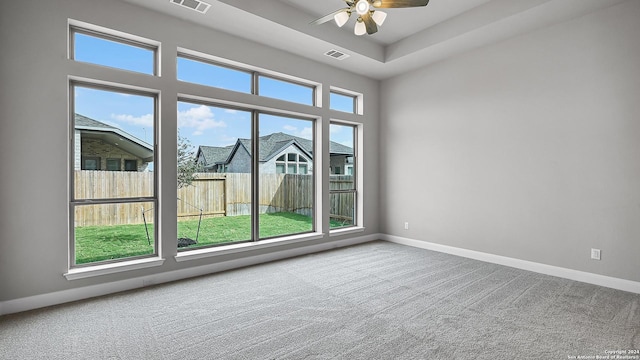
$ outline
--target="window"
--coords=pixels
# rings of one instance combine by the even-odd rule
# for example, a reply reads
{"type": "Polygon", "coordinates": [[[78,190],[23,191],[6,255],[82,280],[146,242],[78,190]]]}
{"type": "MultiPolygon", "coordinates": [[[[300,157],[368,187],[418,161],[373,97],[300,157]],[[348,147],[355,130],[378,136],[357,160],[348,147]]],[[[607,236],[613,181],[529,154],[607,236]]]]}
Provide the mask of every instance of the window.
{"type": "Polygon", "coordinates": [[[70,227],[72,231],[70,239],[70,267],[114,261],[157,254],[156,234],[154,226],[156,217],[155,177],[153,172],[156,112],[156,94],[129,90],[123,87],[104,87],[87,83],[71,82],[72,104],[72,133],[70,166],[71,176],[71,208],[70,227]],[[125,160],[125,170],[137,171],[131,175],[119,171],[122,157],[139,157],[141,166],[137,166],[138,160],[125,160]],[[103,169],[108,171],[84,171],[103,169]]]}
{"type": "Polygon", "coordinates": [[[100,170],[100,158],[98,157],[90,157],[84,156],[82,162],[82,170],[100,170]]]}
{"type": "Polygon", "coordinates": [[[279,156],[276,160],[276,172],[284,174],[284,173],[291,174],[308,174],[307,160],[302,154],[292,153],[287,153],[289,154],[279,156]]]}
{"type": "Polygon", "coordinates": [[[314,200],[315,186],[313,175],[313,153],[315,144],[314,135],[314,121],[307,119],[290,117],[271,114],[258,113],[260,139],[259,144],[260,151],[259,180],[259,238],[262,239],[314,231],[315,227],[313,213],[315,204],[314,200]]]}
{"type": "Polygon", "coordinates": [[[90,63],[109,67],[152,75],[157,74],[157,46],[155,45],[131,39],[71,26],[71,32],[72,40],[71,59],[77,61],[90,63]]]}
{"type": "Polygon", "coordinates": [[[107,159],[106,165],[107,165],[106,171],[119,171],[121,170],[120,165],[120,159],[107,159]]]}
{"type": "Polygon", "coordinates": [[[308,105],[314,106],[314,87],[283,80],[261,75],[257,77],[259,82],[258,89],[258,95],[308,105]]]}
{"type": "Polygon", "coordinates": [[[178,102],[178,147],[177,151],[178,177],[178,211],[177,216],[178,238],[178,247],[182,250],[252,240],[252,113],[248,111],[220,107],[202,103],[190,102],[186,100],[178,102]]]}
{"type": "Polygon", "coordinates": [[[314,106],[317,85],[303,79],[290,79],[284,74],[281,78],[277,75],[265,74],[260,70],[244,65],[228,64],[228,61],[187,49],[178,49],[179,54],[177,60],[177,76],[178,80],[197,84],[273,98],[306,105],[314,106]]]}
{"type": "Polygon", "coordinates": [[[137,160],[125,160],[124,165],[125,163],[125,167],[124,170],[127,171],[138,171],[137,160]]]}
{"type": "Polygon", "coordinates": [[[280,116],[247,109],[233,109],[185,99],[178,103],[178,243],[179,251],[231,243],[251,241],[314,231],[315,227],[313,215],[315,186],[312,174],[312,156],[314,144],[312,120],[280,116]],[[255,157],[255,147],[259,148],[259,157],[255,157]]]}
{"type": "Polygon", "coordinates": [[[252,85],[252,76],[250,72],[235,69],[219,65],[202,60],[181,55],[177,60],[177,72],[178,80],[235,91],[246,93],[251,93],[252,85]]]}
{"type": "Polygon", "coordinates": [[[356,220],[357,198],[357,179],[355,170],[357,163],[357,154],[356,150],[357,142],[357,127],[353,125],[344,124],[336,122],[332,122],[330,126],[330,161],[333,172],[330,176],[330,190],[329,194],[330,210],[330,226],[332,229],[358,225],[356,220]],[[342,171],[343,167],[345,171],[343,175],[342,171]]]}
{"type": "Polygon", "coordinates": [[[340,93],[335,91],[330,91],[330,109],[350,113],[356,113],[357,96],[340,93]]]}

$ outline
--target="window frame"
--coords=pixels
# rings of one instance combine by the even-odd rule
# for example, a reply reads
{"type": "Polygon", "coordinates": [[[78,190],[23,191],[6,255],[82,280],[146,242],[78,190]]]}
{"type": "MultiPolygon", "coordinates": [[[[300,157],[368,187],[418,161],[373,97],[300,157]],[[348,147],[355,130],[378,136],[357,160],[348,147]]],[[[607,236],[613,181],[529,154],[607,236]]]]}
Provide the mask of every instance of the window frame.
{"type": "Polygon", "coordinates": [[[153,223],[158,224],[159,216],[159,201],[158,197],[159,191],[158,187],[159,183],[158,172],[153,171],[153,196],[138,196],[122,198],[77,198],[75,191],[75,161],[76,155],[75,138],[75,92],[77,87],[148,97],[153,98],[154,126],[153,136],[154,166],[158,163],[158,141],[159,107],[159,91],[148,89],[135,88],[128,85],[112,83],[106,84],[105,82],[69,77],[68,82],[69,90],[69,120],[68,124],[69,138],[68,180],[69,188],[69,244],[68,248],[69,252],[69,270],[93,267],[104,265],[127,262],[132,260],[158,258],[160,254],[159,247],[158,226],[153,227],[153,254],[126,257],[80,264],[76,264],[75,208],[90,205],[106,205],[136,203],[153,203],[153,223]]]}
{"type": "MultiPolygon", "coordinates": [[[[247,240],[213,244],[192,248],[177,248],[178,256],[189,257],[189,253],[199,254],[203,251],[218,248],[231,247],[244,244],[259,244],[265,242],[277,241],[281,238],[307,236],[318,232],[319,220],[318,215],[318,180],[320,175],[313,171],[312,176],[312,203],[311,207],[313,212],[311,230],[293,234],[279,235],[271,237],[260,237],[259,217],[260,213],[260,183],[260,161],[259,157],[252,156],[251,163],[251,239],[247,240]]],[[[299,120],[310,121],[312,126],[312,142],[314,149],[314,154],[318,146],[317,127],[320,117],[309,114],[293,113],[288,111],[274,108],[266,108],[249,104],[231,104],[214,99],[179,93],[177,101],[200,105],[250,112],[251,116],[251,142],[252,154],[259,154],[259,133],[260,124],[259,115],[269,115],[299,120]]],[[[317,160],[315,155],[311,160],[307,159],[307,168],[315,169],[317,160]]],[[[289,153],[284,153],[285,161],[289,153]]],[[[300,154],[292,153],[297,155],[299,160],[300,154]]]]}
{"type": "MultiPolygon", "coordinates": [[[[321,107],[321,100],[319,97],[322,88],[322,84],[317,82],[285,74],[267,70],[262,68],[241,63],[182,47],[178,47],[177,52],[176,59],[180,57],[238,71],[251,74],[251,90],[250,94],[267,98],[304,106],[321,107]],[[311,97],[311,105],[262,95],[260,95],[259,86],[259,77],[263,77],[292,84],[309,88],[312,90],[311,97]]],[[[227,89],[206,85],[199,84],[197,85],[229,91],[235,91],[227,89]]],[[[190,83],[188,81],[176,80],[180,82],[190,83]]],[[[177,74],[177,59],[176,61],[176,76],[177,74]]],[[[247,94],[244,91],[239,93],[247,94]]],[[[278,109],[273,110],[278,111],[278,109]]]]}
{"type": "MultiPolygon", "coordinates": [[[[360,143],[362,138],[362,124],[358,124],[346,121],[337,120],[331,119],[330,125],[338,125],[353,128],[353,151],[352,160],[349,164],[353,170],[353,175],[346,174],[347,165],[340,167],[346,170],[341,174],[329,174],[329,177],[334,176],[353,176],[353,187],[349,189],[332,190],[329,185],[328,199],[330,204],[331,196],[335,194],[353,194],[354,210],[352,224],[333,228],[330,226],[330,233],[336,233],[342,231],[362,227],[362,200],[360,192],[361,184],[361,176],[359,176],[360,171],[361,153],[360,143]]],[[[329,145],[331,142],[331,136],[329,136],[329,145]]]]}
{"type": "Polygon", "coordinates": [[[90,64],[120,71],[124,71],[151,76],[160,76],[160,43],[155,41],[118,31],[78,21],[69,20],[69,44],[68,55],[69,59],[77,62],[90,64]],[[80,34],[97,38],[103,40],[110,41],[151,51],[153,54],[153,70],[150,74],[143,72],[95,63],[76,60],[75,34],[80,34]]]}

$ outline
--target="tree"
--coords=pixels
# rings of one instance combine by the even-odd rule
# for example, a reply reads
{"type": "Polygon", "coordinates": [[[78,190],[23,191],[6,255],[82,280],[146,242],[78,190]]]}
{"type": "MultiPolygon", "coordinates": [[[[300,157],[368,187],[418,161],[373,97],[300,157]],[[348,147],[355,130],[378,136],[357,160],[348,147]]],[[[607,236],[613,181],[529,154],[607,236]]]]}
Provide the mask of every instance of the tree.
{"type": "Polygon", "coordinates": [[[177,160],[177,188],[179,189],[191,185],[197,176],[196,173],[202,171],[202,167],[197,163],[191,142],[185,137],[181,136],[178,131],[177,160]]]}

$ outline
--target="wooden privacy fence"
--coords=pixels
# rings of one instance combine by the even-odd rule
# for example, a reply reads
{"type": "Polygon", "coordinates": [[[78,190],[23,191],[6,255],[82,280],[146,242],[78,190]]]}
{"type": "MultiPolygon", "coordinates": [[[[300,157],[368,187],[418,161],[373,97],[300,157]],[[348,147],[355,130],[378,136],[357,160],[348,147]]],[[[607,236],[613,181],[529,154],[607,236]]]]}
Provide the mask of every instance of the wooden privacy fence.
{"type": "MultiPolygon", "coordinates": [[[[243,173],[199,173],[191,185],[178,190],[177,209],[178,218],[184,220],[198,218],[201,210],[204,217],[250,215],[251,206],[251,175],[243,173]]],[[[153,196],[153,173],[143,172],[83,171],[75,171],[75,195],[77,199],[102,199],[153,196]]],[[[312,212],[314,193],[312,175],[276,174],[260,174],[260,213],[293,212],[309,216],[312,212]]],[[[143,211],[146,211],[146,222],[153,220],[152,203],[121,204],[75,206],[76,226],[128,224],[138,224],[143,222],[143,211]]],[[[331,196],[331,211],[332,217],[343,219],[353,215],[354,198],[352,194],[341,194],[337,196],[331,196]]],[[[353,187],[353,176],[331,176],[330,189],[347,189],[353,187]]]]}

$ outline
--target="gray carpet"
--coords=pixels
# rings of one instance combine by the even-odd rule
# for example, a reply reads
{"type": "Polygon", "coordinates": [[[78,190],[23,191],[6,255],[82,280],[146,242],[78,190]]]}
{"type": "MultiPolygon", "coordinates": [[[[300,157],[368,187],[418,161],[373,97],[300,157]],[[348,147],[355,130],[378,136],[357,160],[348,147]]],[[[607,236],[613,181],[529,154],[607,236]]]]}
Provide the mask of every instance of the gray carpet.
{"type": "Polygon", "coordinates": [[[604,356],[606,351],[640,349],[640,295],[610,289],[386,242],[375,242],[104,297],[0,318],[0,359],[567,359],[571,356],[604,356]]]}

